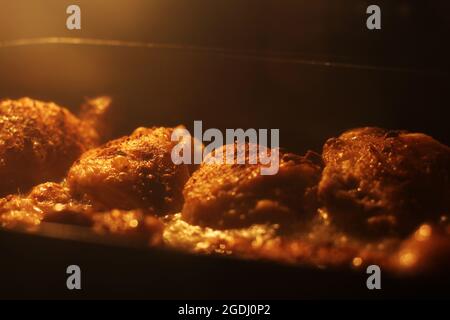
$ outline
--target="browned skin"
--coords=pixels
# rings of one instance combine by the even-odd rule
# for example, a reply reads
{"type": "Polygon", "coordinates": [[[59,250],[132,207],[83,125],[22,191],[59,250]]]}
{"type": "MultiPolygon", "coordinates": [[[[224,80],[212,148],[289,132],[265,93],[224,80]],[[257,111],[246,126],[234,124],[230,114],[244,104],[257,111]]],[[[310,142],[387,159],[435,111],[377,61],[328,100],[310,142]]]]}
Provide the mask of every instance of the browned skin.
{"type": "MultiPolygon", "coordinates": [[[[257,164],[248,164],[248,152],[246,158],[246,164],[219,164],[203,163],[186,184],[184,191],[185,203],[182,212],[183,219],[191,224],[221,229],[247,227],[257,223],[279,223],[285,226],[296,221],[306,221],[316,209],[316,189],[321,170],[320,163],[315,163],[306,157],[302,157],[294,154],[280,153],[280,165],[279,172],[274,175],[260,175],[261,166],[257,164]]],[[[222,154],[224,147],[217,152],[222,154]]],[[[309,158],[315,158],[310,153],[309,158]]]]}
{"type": "Polygon", "coordinates": [[[107,209],[117,208],[126,210],[140,208],[162,214],[179,211],[182,205],[182,189],[189,176],[189,171],[186,165],[174,165],[171,158],[171,150],[176,143],[171,141],[172,128],[137,128],[132,135],[108,142],[103,146],[86,152],[70,169],[67,180],[70,188],[75,197],[85,196],[94,202],[102,205],[107,209]]]}
{"type": "Polygon", "coordinates": [[[112,107],[113,102],[111,97],[107,96],[99,96],[99,97],[88,99],[81,105],[79,117],[82,121],[83,125],[86,130],[90,130],[95,129],[95,132],[92,134],[97,134],[96,140],[98,140],[101,144],[111,139],[114,117],[113,113],[117,108],[112,107]]]}
{"type": "Polygon", "coordinates": [[[58,181],[64,177],[72,163],[84,152],[97,144],[99,138],[97,133],[90,123],[80,120],[66,109],[55,104],[25,98],[17,100],[5,100],[0,102],[0,196],[18,192],[26,192],[33,186],[39,183],[47,181],[58,181]]]}
{"type": "MultiPolygon", "coordinates": [[[[355,129],[329,141],[325,147],[324,157],[327,165],[320,184],[320,194],[327,207],[315,215],[319,206],[316,195],[323,165],[320,156],[310,153],[303,157],[292,154],[282,153],[279,173],[274,176],[260,176],[260,165],[214,165],[204,163],[188,182],[184,191],[186,202],[182,213],[159,218],[152,215],[156,208],[148,202],[139,202],[143,209],[114,209],[114,195],[122,200],[133,196],[129,184],[113,184],[115,177],[129,177],[130,181],[140,176],[135,161],[145,163],[143,155],[150,151],[156,158],[153,174],[164,179],[164,173],[175,180],[163,180],[180,193],[183,184],[175,172],[169,173],[162,168],[173,168],[163,163],[169,149],[167,137],[172,129],[157,128],[153,129],[140,129],[131,136],[114,141],[99,149],[88,152],[75,167],[86,161],[83,181],[96,181],[94,192],[74,194],[67,183],[45,183],[37,186],[27,195],[18,194],[0,198],[0,226],[7,228],[29,228],[33,230],[43,222],[52,222],[87,226],[101,234],[123,235],[124,243],[139,243],[143,240],[154,246],[165,246],[199,253],[234,255],[254,259],[269,259],[281,262],[337,267],[350,267],[364,271],[367,265],[378,264],[384,270],[401,274],[447,270],[449,261],[445,258],[450,249],[448,217],[434,224],[441,211],[448,212],[448,149],[424,134],[411,134],[372,128],[355,129]],[[351,191],[344,186],[353,186],[356,179],[360,189],[351,191]],[[362,238],[361,234],[383,236],[372,239],[362,238]],[[127,161],[133,165],[116,167],[113,163],[123,164],[127,161]],[[88,154],[97,155],[88,161],[83,159],[88,154]],[[389,235],[390,231],[401,233],[401,237],[389,235]],[[102,191],[111,198],[97,196],[102,191]],[[284,233],[286,226],[291,233],[284,233]]],[[[165,197],[173,197],[166,192],[165,197]]]]}
{"type": "Polygon", "coordinates": [[[67,186],[64,181],[63,183],[45,183],[34,187],[28,195],[10,195],[0,199],[0,227],[7,228],[22,228],[32,229],[44,222],[90,227],[97,233],[122,235],[141,234],[144,240],[148,240],[149,245],[162,245],[163,222],[158,218],[140,209],[132,210],[122,210],[116,209],[104,211],[92,205],[84,199],[73,199],[67,186]]]}
{"type": "Polygon", "coordinates": [[[325,166],[319,188],[319,195],[337,225],[350,232],[367,235],[407,234],[421,223],[428,221],[436,221],[442,215],[449,212],[450,186],[449,180],[450,160],[450,148],[424,134],[393,131],[370,127],[347,131],[337,138],[329,139],[324,146],[323,155],[325,166]]]}
{"type": "Polygon", "coordinates": [[[36,186],[27,195],[17,194],[12,194],[0,199],[0,225],[4,227],[13,227],[16,225],[39,225],[41,221],[45,221],[88,226],[92,224],[92,215],[93,209],[91,205],[87,203],[73,199],[65,183],[60,183],[48,182],[36,186]]]}

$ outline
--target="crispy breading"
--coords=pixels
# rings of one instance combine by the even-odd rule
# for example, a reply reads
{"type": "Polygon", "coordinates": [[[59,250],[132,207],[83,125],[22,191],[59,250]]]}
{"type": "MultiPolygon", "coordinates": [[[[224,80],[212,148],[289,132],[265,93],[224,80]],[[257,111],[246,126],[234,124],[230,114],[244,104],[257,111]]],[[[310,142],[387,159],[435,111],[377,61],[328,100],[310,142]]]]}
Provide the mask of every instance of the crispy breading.
{"type": "MultiPolygon", "coordinates": [[[[245,164],[208,163],[204,162],[201,166],[192,176],[184,188],[184,197],[185,201],[182,213],[183,219],[191,224],[223,229],[251,226],[256,223],[274,223],[289,224],[298,220],[305,221],[314,214],[317,207],[316,194],[316,189],[320,176],[321,169],[320,156],[315,156],[311,153],[306,157],[280,152],[280,164],[278,173],[274,175],[260,175],[261,164],[249,164],[249,154],[247,151],[245,164]],[[310,161],[318,158],[319,162],[310,161]]],[[[216,152],[225,154],[226,145],[216,152]]]]}
{"type": "Polygon", "coordinates": [[[70,169],[67,180],[70,188],[75,196],[86,196],[94,202],[102,204],[107,208],[132,209],[140,208],[152,211],[159,215],[179,211],[182,205],[182,189],[189,176],[189,170],[187,165],[175,165],[171,158],[171,151],[176,142],[171,141],[172,128],[138,128],[129,136],[123,137],[109,142],[103,146],[86,152],[70,169]]]}
{"type": "Polygon", "coordinates": [[[319,188],[319,194],[335,223],[345,230],[366,235],[384,235],[392,233],[407,234],[426,221],[436,221],[442,215],[449,212],[450,190],[449,174],[450,168],[450,148],[424,134],[401,131],[391,131],[378,128],[368,127],[347,131],[337,138],[329,139],[324,146],[323,155],[325,166],[319,188]]]}
{"type": "Polygon", "coordinates": [[[94,127],[89,123],[79,119],[66,109],[50,102],[48,103],[28,98],[24,98],[17,100],[5,100],[0,102],[0,196],[18,192],[26,192],[33,186],[39,183],[50,181],[57,181],[63,178],[74,161],[84,152],[98,143],[99,137],[94,127]]]}

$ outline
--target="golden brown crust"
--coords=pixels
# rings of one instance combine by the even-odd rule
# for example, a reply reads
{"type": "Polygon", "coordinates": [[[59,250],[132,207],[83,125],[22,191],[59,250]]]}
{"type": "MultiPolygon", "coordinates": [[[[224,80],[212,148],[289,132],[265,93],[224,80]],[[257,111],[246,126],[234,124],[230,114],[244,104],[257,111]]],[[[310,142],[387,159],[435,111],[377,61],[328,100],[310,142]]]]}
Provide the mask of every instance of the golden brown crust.
{"type": "Polygon", "coordinates": [[[90,204],[73,199],[65,183],[58,183],[48,182],[36,186],[27,195],[16,194],[8,195],[7,197],[0,199],[0,223],[3,227],[12,228],[18,225],[27,227],[32,226],[38,226],[42,221],[69,224],[89,226],[93,223],[91,216],[94,209],[90,204]]]}
{"type": "Polygon", "coordinates": [[[103,146],[86,152],[71,168],[68,175],[68,184],[74,195],[79,196],[85,195],[95,202],[103,205],[107,208],[132,209],[141,208],[160,214],[179,211],[182,205],[182,189],[189,176],[188,166],[184,165],[175,165],[171,158],[171,151],[174,144],[171,140],[172,128],[137,128],[132,135],[111,141],[103,146]]]}
{"type": "Polygon", "coordinates": [[[86,99],[85,103],[81,105],[79,117],[82,121],[83,131],[88,132],[91,136],[95,137],[96,144],[103,143],[111,139],[112,133],[112,129],[113,113],[115,109],[111,107],[112,103],[112,98],[108,96],[100,96],[92,99],[86,99]]]}
{"type": "Polygon", "coordinates": [[[123,235],[125,242],[131,239],[148,241],[150,245],[163,246],[199,253],[230,255],[254,259],[269,259],[282,262],[320,266],[363,268],[374,263],[391,272],[432,272],[437,268],[448,269],[448,259],[442,259],[450,249],[448,217],[450,196],[449,179],[450,159],[448,147],[423,134],[384,130],[379,128],[361,128],[348,131],[325,143],[323,155],[325,170],[321,157],[313,153],[302,156],[281,152],[279,173],[273,176],[261,175],[261,165],[215,164],[203,163],[186,184],[190,169],[187,165],[175,166],[170,156],[173,144],[170,139],[173,128],[139,128],[130,136],[112,141],[99,148],[88,151],[71,168],[67,183],[44,183],[35,187],[26,195],[18,194],[0,198],[0,226],[8,228],[36,228],[43,222],[49,222],[87,226],[101,234],[123,235]],[[177,212],[181,207],[183,185],[185,201],[182,214],[170,214],[162,218],[152,215],[177,212]],[[376,235],[374,239],[365,238],[376,235]]]}
{"type": "MultiPolygon", "coordinates": [[[[304,221],[314,213],[317,205],[316,198],[316,187],[319,180],[321,170],[320,165],[313,162],[307,158],[287,153],[281,153],[279,173],[272,175],[261,175],[261,165],[253,164],[248,164],[248,152],[246,158],[246,164],[221,164],[203,163],[200,168],[191,176],[184,189],[185,203],[182,212],[183,219],[192,224],[222,229],[251,226],[256,223],[277,223],[288,224],[299,219],[304,221]]],[[[223,152],[226,146],[217,151],[223,152]]]]}
{"type": "Polygon", "coordinates": [[[323,157],[326,164],[319,187],[319,195],[336,223],[345,230],[365,234],[384,234],[395,233],[406,234],[422,223],[428,221],[437,221],[439,216],[449,212],[450,184],[449,180],[450,160],[450,149],[425,134],[394,131],[368,127],[347,131],[337,138],[329,139],[323,148],[323,157]]]}
{"type": "Polygon", "coordinates": [[[53,103],[47,103],[27,98],[16,100],[5,100],[0,103],[0,178],[2,182],[0,186],[0,196],[20,191],[24,192],[40,182],[55,181],[63,178],[71,164],[78,158],[81,153],[94,146],[99,141],[95,130],[87,126],[67,110],[53,103]]]}
{"type": "Polygon", "coordinates": [[[127,211],[115,209],[110,211],[95,214],[92,216],[93,222],[93,230],[97,233],[101,234],[130,235],[139,233],[148,236],[148,244],[151,246],[162,245],[164,225],[162,221],[157,217],[147,214],[141,210],[133,210],[127,211]]]}
{"type": "Polygon", "coordinates": [[[56,183],[44,183],[33,188],[29,194],[25,195],[10,195],[4,198],[0,199],[0,226],[7,228],[30,228],[37,227],[43,222],[47,222],[80,226],[92,227],[94,231],[99,233],[122,234],[140,233],[148,235],[151,235],[150,244],[161,244],[163,224],[158,218],[141,209],[133,210],[124,210],[114,209],[105,211],[98,207],[92,205],[84,199],[81,200],[73,198],[67,185],[64,182],[60,184],[56,183]]]}

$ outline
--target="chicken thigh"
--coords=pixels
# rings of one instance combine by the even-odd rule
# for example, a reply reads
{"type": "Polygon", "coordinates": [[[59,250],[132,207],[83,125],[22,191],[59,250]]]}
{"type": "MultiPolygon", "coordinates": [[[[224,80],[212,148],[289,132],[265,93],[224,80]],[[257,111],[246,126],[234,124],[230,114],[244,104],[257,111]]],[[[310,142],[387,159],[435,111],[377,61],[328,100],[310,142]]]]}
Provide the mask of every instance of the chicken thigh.
{"type": "MultiPolygon", "coordinates": [[[[245,164],[210,163],[204,162],[201,166],[192,176],[184,188],[184,197],[185,201],[182,213],[183,219],[191,224],[221,229],[249,227],[253,224],[276,223],[287,225],[297,221],[305,221],[313,215],[317,207],[316,194],[318,182],[320,178],[321,166],[320,156],[310,153],[305,157],[293,154],[280,152],[279,171],[274,175],[260,175],[261,164],[249,164],[249,156],[247,152],[245,164]]],[[[216,152],[225,154],[226,145],[216,152]]]]}
{"type": "Polygon", "coordinates": [[[174,129],[161,127],[159,128],[138,128],[131,135],[111,141],[100,147],[87,152],[73,165],[68,174],[67,181],[72,193],[75,197],[85,197],[97,205],[101,205],[107,209],[143,209],[159,215],[176,212],[181,209],[183,200],[182,195],[183,186],[190,176],[188,165],[175,165],[171,158],[171,151],[176,142],[171,142],[171,135],[174,129]]]}
{"type": "Polygon", "coordinates": [[[323,157],[325,166],[319,186],[319,196],[336,224],[349,232],[365,235],[407,234],[421,223],[429,221],[437,221],[441,215],[449,212],[450,190],[450,148],[424,134],[401,131],[390,131],[378,128],[368,127],[347,131],[337,138],[329,139],[323,147],[323,157]]]}
{"type": "Polygon", "coordinates": [[[8,194],[27,191],[36,184],[49,181],[57,181],[63,178],[74,161],[84,152],[98,143],[100,138],[95,126],[98,118],[109,106],[109,98],[104,97],[103,100],[92,100],[85,105],[86,110],[90,110],[83,119],[78,118],[66,109],[55,104],[24,98],[17,100],[5,100],[0,102],[0,197],[8,194]]]}

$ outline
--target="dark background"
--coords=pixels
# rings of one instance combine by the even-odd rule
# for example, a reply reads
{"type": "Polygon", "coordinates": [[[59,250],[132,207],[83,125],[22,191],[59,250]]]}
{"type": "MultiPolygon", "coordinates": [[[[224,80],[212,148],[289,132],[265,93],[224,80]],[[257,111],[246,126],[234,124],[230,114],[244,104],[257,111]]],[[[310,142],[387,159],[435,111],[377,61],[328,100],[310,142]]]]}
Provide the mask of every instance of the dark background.
{"type": "MultiPolygon", "coordinates": [[[[450,140],[448,115],[450,86],[449,65],[450,12],[448,1],[375,1],[382,9],[382,31],[368,31],[365,26],[367,1],[353,0],[266,1],[226,0],[96,0],[76,1],[54,0],[0,0],[0,98],[28,96],[57,102],[75,111],[84,98],[108,93],[115,98],[115,135],[127,134],[137,126],[192,124],[194,120],[204,120],[204,128],[280,128],[282,146],[300,152],[310,149],[319,150],[326,139],[352,127],[371,125],[425,132],[448,144],[450,140]],[[212,54],[204,51],[54,44],[7,47],[9,40],[50,36],[112,39],[221,48],[239,53],[234,55],[212,54]],[[80,4],[82,11],[82,31],[69,31],[65,29],[66,7],[70,4],[80,4]],[[319,64],[298,63],[298,60],[330,61],[347,64],[336,67],[319,64]],[[263,58],[269,56],[282,57],[277,60],[263,58]]],[[[253,298],[374,297],[364,286],[366,274],[294,268],[264,263],[179,255],[168,252],[139,251],[132,254],[128,250],[1,232],[0,237],[1,258],[0,269],[0,297],[55,297],[78,298],[82,297],[195,298],[253,298]],[[75,293],[65,290],[65,267],[72,263],[79,263],[86,272],[85,291],[75,293]]],[[[385,279],[383,293],[375,297],[445,297],[449,279],[445,273],[422,279],[385,279]]]]}
{"type": "Polygon", "coordinates": [[[356,270],[344,269],[291,266],[261,261],[241,260],[229,257],[202,256],[164,250],[115,247],[69,240],[45,238],[30,234],[11,233],[3,231],[0,235],[0,250],[2,259],[0,265],[0,299],[178,299],[254,299],[407,299],[450,299],[449,287],[448,264],[433,272],[415,275],[396,276],[382,271],[381,290],[368,290],[366,286],[367,274],[364,268],[356,270]],[[81,290],[68,290],[66,286],[67,275],[66,268],[74,263],[81,268],[81,290]]]}
{"type": "Polygon", "coordinates": [[[27,96],[58,102],[75,110],[84,98],[102,94],[111,94],[116,100],[116,122],[114,127],[116,135],[126,134],[137,126],[186,124],[190,128],[194,120],[204,120],[204,128],[281,128],[281,146],[300,152],[309,149],[319,150],[326,139],[352,127],[371,125],[425,132],[449,144],[448,114],[450,85],[448,69],[450,55],[447,47],[450,33],[449,5],[444,1],[375,1],[382,8],[382,31],[368,31],[365,26],[368,1],[324,1],[205,0],[173,1],[168,0],[88,1],[19,0],[0,2],[0,40],[55,36],[61,36],[127,40],[212,47],[277,55],[284,57],[401,68],[408,70],[395,70],[337,67],[242,58],[180,50],[62,45],[41,45],[0,48],[0,98],[27,96]],[[80,4],[82,12],[82,31],[68,31],[65,27],[65,9],[70,4],[80,4]]]}

